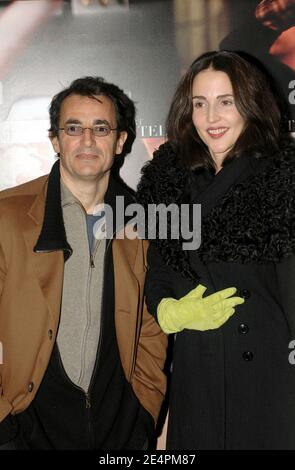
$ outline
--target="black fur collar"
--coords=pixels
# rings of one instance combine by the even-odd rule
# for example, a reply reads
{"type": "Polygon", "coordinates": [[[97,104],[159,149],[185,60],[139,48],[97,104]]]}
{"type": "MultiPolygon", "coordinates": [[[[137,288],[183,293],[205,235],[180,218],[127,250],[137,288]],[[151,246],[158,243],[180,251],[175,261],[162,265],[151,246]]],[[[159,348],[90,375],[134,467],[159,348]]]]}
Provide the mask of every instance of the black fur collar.
{"type": "MultiPolygon", "coordinates": [[[[289,141],[282,142],[280,151],[270,155],[247,154],[249,165],[244,178],[237,178],[202,218],[202,242],[197,254],[203,262],[220,262],[257,263],[278,262],[295,252],[295,144],[289,141]]],[[[155,152],[154,159],[146,164],[142,171],[142,178],[138,186],[137,199],[146,209],[148,204],[166,204],[186,202],[187,187],[193,179],[198,177],[181,165],[173,145],[165,143],[155,152]]],[[[188,279],[197,279],[197,274],[193,272],[188,260],[188,253],[182,250],[182,240],[154,240],[165,262],[188,279]]],[[[227,166],[241,164],[236,160],[227,166]]],[[[207,194],[211,194],[209,185],[207,194]]]]}

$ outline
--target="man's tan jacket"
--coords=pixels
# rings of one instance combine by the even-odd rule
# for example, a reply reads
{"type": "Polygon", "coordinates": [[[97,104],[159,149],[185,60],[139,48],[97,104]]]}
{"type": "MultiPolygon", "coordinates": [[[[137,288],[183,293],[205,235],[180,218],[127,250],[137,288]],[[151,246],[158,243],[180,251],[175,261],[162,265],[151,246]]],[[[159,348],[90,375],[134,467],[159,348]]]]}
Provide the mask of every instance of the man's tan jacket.
{"type": "MultiPolygon", "coordinates": [[[[48,176],[44,176],[18,187],[0,192],[0,351],[3,357],[0,366],[0,422],[10,413],[15,414],[25,410],[34,398],[46,370],[56,337],[60,317],[64,264],[64,251],[34,252],[33,250],[39,237],[43,222],[48,180],[48,176]]],[[[165,392],[166,381],[162,370],[166,353],[167,339],[152,316],[147,312],[143,296],[146,265],[146,242],[137,238],[114,239],[112,243],[114,266],[115,294],[115,319],[116,333],[120,356],[125,375],[142,405],[153,417],[156,422],[165,392]]]]}

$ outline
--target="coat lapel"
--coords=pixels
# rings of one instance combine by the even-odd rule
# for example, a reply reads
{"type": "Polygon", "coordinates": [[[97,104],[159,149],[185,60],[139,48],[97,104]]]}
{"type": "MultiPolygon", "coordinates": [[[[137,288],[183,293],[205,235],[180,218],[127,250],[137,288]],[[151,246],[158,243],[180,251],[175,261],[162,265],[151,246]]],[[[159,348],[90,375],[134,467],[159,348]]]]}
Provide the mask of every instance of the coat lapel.
{"type": "Polygon", "coordinates": [[[42,226],[44,215],[44,210],[47,187],[47,181],[46,180],[41,191],[36,197],[32,205],[27,214],[27,224],[24,228],[24,235],[27,251],[29,254],[28,258],[31,265],[31,269],[35,274],[44,298],[45,304],[57,327],[59,317],[64,263],[63,253],[61,251],[39,252],[35,252],[34,248],[39,237],[42,226]]]}
{"type": "Polygon", "coordinates": [[[142,264],[140,270],[140,240],[122,239],[114,239],[112,244],[114,265],[115,293],[115,322],[118,346],[122,363],[127,380],[130,379],[134,365],[131,359],[135,357],[135,350],[138,339],[141,322],[141,317],[137,313],[142,311],[143,299],[143,290],[145,275],[142,264]]]}

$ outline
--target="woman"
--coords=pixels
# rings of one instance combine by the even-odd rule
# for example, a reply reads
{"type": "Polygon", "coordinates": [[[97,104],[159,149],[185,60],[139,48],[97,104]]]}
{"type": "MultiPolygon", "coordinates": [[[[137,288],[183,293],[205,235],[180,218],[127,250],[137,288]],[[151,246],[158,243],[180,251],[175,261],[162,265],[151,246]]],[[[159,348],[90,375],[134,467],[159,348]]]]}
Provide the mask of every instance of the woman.
{"type": "MultiPolygon", "coordinates": [[[[149,269],[146,288],[146,300],[149,309],[166,332],[176,332],[174,347],[167,445],[167,449],[295,449],[295,368],[289,359],[291,340],[295,338],[295,197],[295,158],[294,145],[281,139],[279,110],[267,80],[261,70],[234,52],[220,51],[207,53],[195,60],[178,85],[167,120],[168,141],[155,152],[154,159],[145,166],[138,190],[138,201],[146,207],[150,203],[201,204],[202,218],[201,246],[196,250],[183,250],[181,239],[155,239],[150,246],[148,256],[149,269]],[[217,329],[200,328],[177,320],[187,310],[192,322],[192,304],[187,308],[187,301],[197,283],[207,287],[206,295],[234,285],[245,302],[237,306],[234,314],[217,329]]],[[[199,286],[199,299],[205,290],[199,286]]]]}

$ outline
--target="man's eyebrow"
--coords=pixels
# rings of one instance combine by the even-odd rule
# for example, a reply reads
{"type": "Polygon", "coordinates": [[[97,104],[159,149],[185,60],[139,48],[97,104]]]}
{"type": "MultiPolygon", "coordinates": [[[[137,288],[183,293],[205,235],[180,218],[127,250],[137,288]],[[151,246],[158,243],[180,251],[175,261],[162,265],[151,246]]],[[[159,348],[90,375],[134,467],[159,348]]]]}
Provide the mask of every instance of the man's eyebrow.
{"type": "MultiPolygon", "coordinates": [[[[70,118],[64,123],[67,124],[77,124],[82,125],[82,122],[79,120],[74,118],[70,118]]],[[[96,119],[93,124],[96,125],[102,124],[106,124],[106,125],[110,126],[109,122],[107,120],[101,119],[96,119]]]]}
{"type": "Polygon", "coordinates": [[[102,119],[98,119],[94,121],[94,125],[102,124],[106,124],[106,125],[110,126],[110,123],[106,120],[102,119]]]}
{"type": "Polygon", "coordinates": [[[67,124],[82,124],[80,120],[72,118],[70,118],[64,123],[67,124]]]}

